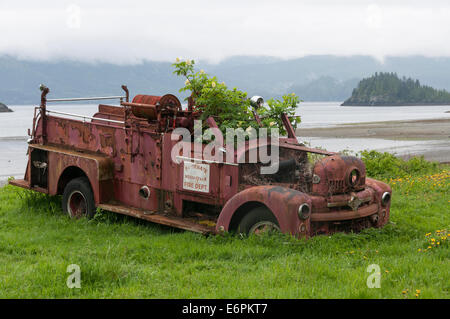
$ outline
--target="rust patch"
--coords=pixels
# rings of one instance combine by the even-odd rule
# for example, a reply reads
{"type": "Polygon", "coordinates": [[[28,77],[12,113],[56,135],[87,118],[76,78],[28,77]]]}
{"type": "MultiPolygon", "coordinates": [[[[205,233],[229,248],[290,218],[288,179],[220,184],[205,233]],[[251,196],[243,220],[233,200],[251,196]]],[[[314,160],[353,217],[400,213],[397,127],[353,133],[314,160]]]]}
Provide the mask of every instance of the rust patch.
{"type": "MultiPolygon", "coordinates": [[[[204,193],[183,189],[183,165],[172,161],[172,150],[177,141],[172,140],[172,131],[179,126],[193,132],[193,122],[201,116],[202,107],[194,107],[195,101],[191,96],[187,110],[183,110],[177,97],[168,93],[162,96],[146,95],[136,95],[132,102],[128,102],[128,89],[123,85],[127,99],[118,106],[100,105],[98,111],[91,119],[78,120],[46,115],[46,97],[50,90],[43,85],[39,112],[35,116],[29,155],[36,149],[48,156],[47,164],[39,157],[39,165],[48,165],[48,185],[42,182],[41,188],[35,188],[31,183],[36,173],[29,159],[24,181],[10,182],[15,185],[53,194],[58,193],[58,179],[65,170],[75,168],[82,170],[89,179],[97,205],[109,210],[184,229],[205,233],[211,231],[211,227],[196,224],[183,217],[183,201],[215,213],[207,216],[207,225],[216,225],[217,231],[227,230],[236,211],[258,204],[266,206],[278,220],[282,231],[302,237],[337,231],[358,230],[367,227],[381,227],[388,222],[391,205],[380,200],[385,192],[392,194],[390,187],[383,183],[367,178],[364,163],[358,158],[310,148],[297,142],[288,118],[284,113],[281,118],[288,132],[288,138],[279,138],[279,172],[268,175],[259,174],[262,163],[243,163],[238,166],[207,162],[202,164],[209,166],[209,193],[204,193]],[[326,156],[315,163],[310,163],[308,157],[310,153],[326,156]],[[149,197],[144,199],[138,194],[142,186],[149,190],[149,197]],[[311,207],[305,216],[300,207],[311,207]]],[[[247,143],[232,153],[233,160],[249,158],[249,153],[254,146],[247,143]]],[[[194,156],[194,143],[190,143],[192,152],[183,156],[194,156]]],[[[215,121],[212,117],[208,124],[215,127],[215,121]]],[[[263,146],[272,147],[268,141],[263,146]]]]}

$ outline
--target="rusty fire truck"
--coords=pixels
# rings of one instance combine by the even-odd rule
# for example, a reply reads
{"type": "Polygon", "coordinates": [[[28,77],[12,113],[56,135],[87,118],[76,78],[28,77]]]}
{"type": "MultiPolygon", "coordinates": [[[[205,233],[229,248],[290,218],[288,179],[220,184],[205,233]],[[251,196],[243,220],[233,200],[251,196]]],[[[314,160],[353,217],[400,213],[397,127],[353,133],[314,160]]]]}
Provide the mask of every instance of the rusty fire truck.
{"type": "MultiPolygon", "coordinates": [[[[51,195],[62,195],[62,209],[72,217],[92,217],[98,208],[143,219],[152,222],[205,234],[231,232],[250,234],[274,230],[306,238],[320,234],[328,234],[340,231],[357,231],[369,227],[381,227],[388,222],[392,189],[387,184],[366,177],[365,164],[359,158],[307,147],[298,141],[288,117],[283,113],[282,120],[288,136],[279,138],[279,171],[271,175],[260,175],[261,163],[241,163],[237,160],[252,150],[248,140],[243,147],[234,150],[234,162],[216,162],[196,158],[195,153],[184,155],[179,162],[172,160],[171,151],[176,141],[170,137],[176,127],[183,127],[192,131],[193,123],[202,111],[194,106],[191,98],[185,110],[176,96],[169,94],[162,96],[136,95],[130,103],[127,86],[121,86],[125,93],[120,96],[66,99],[47,99],[48,88],[41,85],[41,104],[35,110],[28,148],[28,163],[23,180],[11,180],[9,184],[51,195]],[[120,99],[119,106],[100,104],[97,113],[90,117],[47,109],[47,102],[93,100],[120,99]],[[189,174],[199,177],[200,186],[185,181],[189,174]],[[320,158],[313,163],[308,159],[308,152],[320,158]]],[[[208,122],[213,128],[216,124],[211,117],[208,122]]],[[[256,99],[256,103],[261,103],[262,99],[256,99]]]]}

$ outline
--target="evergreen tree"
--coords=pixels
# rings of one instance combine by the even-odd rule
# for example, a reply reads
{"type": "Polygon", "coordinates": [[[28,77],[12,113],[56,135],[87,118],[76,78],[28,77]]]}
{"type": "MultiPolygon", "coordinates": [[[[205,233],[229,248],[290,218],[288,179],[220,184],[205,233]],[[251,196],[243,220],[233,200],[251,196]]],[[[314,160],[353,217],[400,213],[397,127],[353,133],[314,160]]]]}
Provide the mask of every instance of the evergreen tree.
{"type": "Polygon", "coordinates": [[[351,97],[341,105],[394,105],[441,104],[450,104],[450,93],[444,90],[437,90],[429,86],[421,85],[419,81],[404,77],[401,80],[396,73],[390,73],[376,72],[373,76],[361,80],[358,85],[353,91],[351,97]]]}

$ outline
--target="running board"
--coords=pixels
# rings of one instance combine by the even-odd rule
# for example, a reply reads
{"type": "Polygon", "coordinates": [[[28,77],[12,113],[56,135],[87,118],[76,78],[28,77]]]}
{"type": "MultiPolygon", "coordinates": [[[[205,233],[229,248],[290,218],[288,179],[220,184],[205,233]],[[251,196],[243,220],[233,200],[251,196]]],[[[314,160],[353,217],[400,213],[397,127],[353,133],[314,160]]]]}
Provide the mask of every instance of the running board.
{"type": "Polygon", "coordinates": [[[19,187],[26,189],[35,191],[43,193],[48,194],[48,189],[37,186],[30,186],[29,182],[25,180],[21,179],[13,179],[9,181],[9,184],[14,186],[19,187]]]}
{"type": "Polygon", "coordinates": [[[163,215],[157,212],[146,211],[141,209],[118,205],[110,204],[99,204],[98,207],[104,210],[113,212],[134,217],[149,221],[155,223],[161,224],[172,227],[190,231],[200,233],[205,235],[210,234],[216,233],[215,228],[202,225],[179,217],[173,216],[169,216],[163,215]]]}

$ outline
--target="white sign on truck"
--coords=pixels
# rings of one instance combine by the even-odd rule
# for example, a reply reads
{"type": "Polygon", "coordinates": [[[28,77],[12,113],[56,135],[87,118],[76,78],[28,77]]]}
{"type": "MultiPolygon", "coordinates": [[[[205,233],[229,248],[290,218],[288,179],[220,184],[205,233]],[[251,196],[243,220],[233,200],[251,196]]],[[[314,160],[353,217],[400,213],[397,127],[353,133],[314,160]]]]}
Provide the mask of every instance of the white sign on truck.
{"type": "Polygon", "coordinates": [[[210,165],[206,164],[195,163],[195,162],[184,161],[183,184],[183,189],[194,191],[209,193],[210,168],[210,165]]]}

